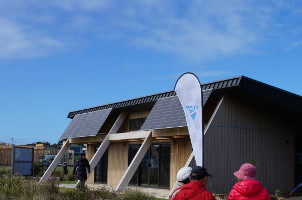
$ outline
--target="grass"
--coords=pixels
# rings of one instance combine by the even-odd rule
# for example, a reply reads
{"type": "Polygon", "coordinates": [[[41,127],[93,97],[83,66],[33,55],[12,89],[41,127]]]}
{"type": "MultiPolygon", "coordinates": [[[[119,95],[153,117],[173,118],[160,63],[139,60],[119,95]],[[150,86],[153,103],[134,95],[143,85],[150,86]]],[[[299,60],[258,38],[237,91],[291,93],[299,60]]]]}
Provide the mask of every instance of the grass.
{"type": "MultiPolygon", "coordinates": [[[[64,173],[63,172],[63,167],[61,166],[57,166],[55,170],[56,171],[64,173]]],[[[68,172],[68,174],[72,174],[73,170],[73,166],[67,166],[68,172]]]]}
{"type": "Polygon", "coordinates": [[[0,176],[3,175],[7,175],[11,173],[11,167],[9,166],[0,166],[0,176]]]}
{"type": "Polygon", "coordinates": [[[76,184],[77,183],[76,179],[75,181],[59,181],[59,184],[76,184]]]}
{"type": "Polygon", "coordinates": [[[138,190],[129,190],[117,194],[113,192],[106,188],[79,190],[72,188],[58,188],[57,178],[53,177],[45,184],[40,184],[33,180],[28,180],[20,176],[0,175],[0,200],[50,200],[75,200],[80,199],[87,200],[91,199],[100,200],[156,200],[156,198],[149,194],[142,192],[138,190]]]}

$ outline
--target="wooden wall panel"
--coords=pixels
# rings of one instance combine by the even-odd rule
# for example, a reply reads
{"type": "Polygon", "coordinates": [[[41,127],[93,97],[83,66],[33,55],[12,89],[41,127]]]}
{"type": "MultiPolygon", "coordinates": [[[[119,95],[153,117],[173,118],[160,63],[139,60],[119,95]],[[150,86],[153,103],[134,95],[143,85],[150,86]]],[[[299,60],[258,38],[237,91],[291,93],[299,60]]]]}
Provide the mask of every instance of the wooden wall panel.
{"type": "Polygon", "coordinates": [[[186,163],[192,151],[192,146],[189,137],[186,139],[176,139],[172,140],[171,147],[171,151],[170,170],[170,187],[171,189],[174,185],[176,181],[176,176],[179,169],[183,167],[186,163]]]}
{"type": "MultiPolygon", "coordinates": [[[[88,144],[87,146],[86,157],[88,160],[90,162],[95,152],[96,145],[92,144],[88,144]]],[[[94,171],[92,171],[87,180],[88,185],[89,184],[93,184],[94,182],[94,171]]]]}
{"type": "Polygon", "coordinates": [[[149,110],[145,111],[135,112],[129,113],[129,119],[132,119],[145,118],[149,115],[150,111],[151,110],[149,110]]]}
{"type": "Polygon", "coordinates": [[[119,182],[126,170],[128,166],[128,143],[124,143],[120,142],[118,143],[111,143],[109,147],[108,156],[108,171],[107,184],[112,186],[116,186],[119,182]]]}
{"type": "Polygon", "coordinates": [[[248,104],[228,95],[224,100],[216,116],[205,137],[205,166],[215,177],[209,180],[208,189],[215,193],[228,193],[231,189],[235,182],[234,171],[238,170],[241,165],[246,162],[251,162],[257,164],[257,175],[259,179],[263,184],[272,194],[277,189],[291,190],[294,186],[294,166],[295,162],[294,155],[295,135],[297,131],[292,124],[281,118],[269,113],[264,110],[248,104]]]}
{"type": "Polygon", "coordinates": [[[150,110],[145,111],[137,112],[129,113],[129,115],[125,120],[118,131],[118,133],[128,132],[129,130],[129,120],[131,119],[144,118],[148,116],[150,112],[150,110]]]}

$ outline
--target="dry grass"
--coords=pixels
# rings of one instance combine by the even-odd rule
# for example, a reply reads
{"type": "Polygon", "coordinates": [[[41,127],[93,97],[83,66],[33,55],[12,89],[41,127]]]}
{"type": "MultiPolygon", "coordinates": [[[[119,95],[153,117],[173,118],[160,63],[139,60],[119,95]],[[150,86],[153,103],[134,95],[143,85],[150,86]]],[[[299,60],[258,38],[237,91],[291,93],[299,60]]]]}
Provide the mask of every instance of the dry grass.
{"type": "Polygon", "coordinates": [[[102,188],[93,190],[88,189],[84,190],[70,189],[59,189],[58,186],[57,178],[53,177],[45,184],[38,184],[38,182],[32,179],[28,180],[23,177],[19,176],[2,175],[0,178],[0,200],[75,200],[79,199],[84,200],[88,200],[92,199],[97,200],[155,200],[156,198],[146,193],[144,193],[138,190],[128,190],[124,192],[117,194],[113,192],[106,188],[102,188]]]}

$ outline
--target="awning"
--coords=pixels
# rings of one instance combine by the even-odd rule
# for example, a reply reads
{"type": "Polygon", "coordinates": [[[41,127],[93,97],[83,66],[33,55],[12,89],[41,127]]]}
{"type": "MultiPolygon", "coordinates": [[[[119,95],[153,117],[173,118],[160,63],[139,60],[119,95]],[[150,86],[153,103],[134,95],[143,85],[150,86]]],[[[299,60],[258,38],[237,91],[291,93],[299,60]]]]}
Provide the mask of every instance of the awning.
{"type": "Polygon", "coordinates": [[[112,109],[110,108],[93,112],[86,113],[75,115],[71,122],[64,132],[61,137],[61,139],[74,138],[92,136],[96,136],[103,125],[105,121],[109,115],[112,109]]]}
{"type": "MultiPolygon", "coordinates": [[[[141,130],[150,130],[159,129],[172,128],[183,127],[187,126],[185,115],[180,102],[178,96],[173,96],[171,97],[170,97],[158,99],[151,111],[149,115],[141,128],[141,130]]],[[[203,90],[203,106],[206,103],[212,91],[212,89],[207,89],[209,90],[203,90]]]]}

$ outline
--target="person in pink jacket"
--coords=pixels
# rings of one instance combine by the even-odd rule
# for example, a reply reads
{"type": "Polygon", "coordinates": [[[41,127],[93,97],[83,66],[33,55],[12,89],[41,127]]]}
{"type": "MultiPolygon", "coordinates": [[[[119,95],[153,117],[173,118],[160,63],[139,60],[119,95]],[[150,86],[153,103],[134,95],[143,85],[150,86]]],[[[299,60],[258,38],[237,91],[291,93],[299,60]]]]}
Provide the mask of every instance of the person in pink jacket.
{"type": "Polygon", "coordinates": [[[256,178],[256,167],[251,164],[247,163],[246,163],[242,165],[238,171],[234,172],[234,175],[237,177],[238,181],[233,187],[233,188],[229,194],[228,199],[229,200],[269,200],[271,199],[267,189],[263,188],[261,184],[256,178]]]}

